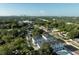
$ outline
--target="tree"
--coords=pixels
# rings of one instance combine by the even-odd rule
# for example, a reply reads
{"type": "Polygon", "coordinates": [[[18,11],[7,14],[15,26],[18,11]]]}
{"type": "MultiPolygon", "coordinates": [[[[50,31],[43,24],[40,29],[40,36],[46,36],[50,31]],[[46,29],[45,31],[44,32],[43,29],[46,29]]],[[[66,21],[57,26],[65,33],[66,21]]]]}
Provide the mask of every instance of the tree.
{"type": "Polygon", "coordinates": [[[6,46],[8,45],[3,45],[5,46],[0,46],[0,55],[6,55],[10,53],[12,51],[6,46]]]}
{"type": "Polygon", "coordinates": [[[12,35],[3,35],[2,37],[2,41],[3,40],[7,43],[11,42],[12,40],[12,35]]]}
{"type": "Polygon", "coordinates": [[[48,55],[53,54],[53,50],[50,45],[49,43],[44,43],[40,49],[39,50],[39,54],[44,55],[48,55]]]}
{"type": "Polygon", "coordinates": [[[72,29],[68,34],[67,36],[72,39],[79,35],[79,30],[76,29],[72,29]]]}
{"type": "Polygon", "coordinates": [[[33,36],[39,35],[43,34],[44,31],[43,30],[38,28],[34,28],[33,32],[32,33],[33,36]]]}

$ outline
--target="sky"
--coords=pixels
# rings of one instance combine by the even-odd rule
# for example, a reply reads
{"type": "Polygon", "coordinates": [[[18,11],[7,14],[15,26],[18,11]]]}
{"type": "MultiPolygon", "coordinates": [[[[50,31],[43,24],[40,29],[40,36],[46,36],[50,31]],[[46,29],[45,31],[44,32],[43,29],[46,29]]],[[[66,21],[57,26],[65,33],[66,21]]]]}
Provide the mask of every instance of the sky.
{"type": "Polygon", "coordinates": [[[74,4],[72,3],[70,4],[66,3],[60,4],[62,3],[19,3],[15,4],[14,2],[14,4],[10,3],[0,3],[0,16],[20,16],[24,15],[29,16],[79,16],[79,4],[75,3],[74,4]]]}

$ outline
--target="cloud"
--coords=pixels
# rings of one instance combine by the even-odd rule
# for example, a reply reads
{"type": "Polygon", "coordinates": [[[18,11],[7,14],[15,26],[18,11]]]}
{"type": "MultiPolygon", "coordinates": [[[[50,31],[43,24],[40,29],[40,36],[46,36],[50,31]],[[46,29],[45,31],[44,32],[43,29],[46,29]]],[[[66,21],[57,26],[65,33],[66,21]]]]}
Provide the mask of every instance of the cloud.
{"type": "Polygon", "coordinates": [[[46,11],[44,10],[40,10],[38,14],[41,16],[42,16],[46,15],[46,11]]]}
{"type": "Polygon", "coordinates": [[[45,11],[44,10],[40,10],[40,14],[45,14],[45,11]]]}
{"type": "Polygon", "coordinates": [[[31,13],[31,11],[26,11],[28,10],[24,11],[26,10],[0,10],[0,16],[4,16],[17,15],[30,15],[31,13]]]}
{"type": "Polygon", "coordinates": [[[40,10],[40,13],[44,13],[45,11],[44,10],[40,10]]]}
{"type": "Polygon", "coordinates": [[[0,16],[4,16],[17,15],[22,15],[35,16],[43,16],[47,15],[47,12],[44,10],[34,11],[36,10],[0,10],[0,16]]]}

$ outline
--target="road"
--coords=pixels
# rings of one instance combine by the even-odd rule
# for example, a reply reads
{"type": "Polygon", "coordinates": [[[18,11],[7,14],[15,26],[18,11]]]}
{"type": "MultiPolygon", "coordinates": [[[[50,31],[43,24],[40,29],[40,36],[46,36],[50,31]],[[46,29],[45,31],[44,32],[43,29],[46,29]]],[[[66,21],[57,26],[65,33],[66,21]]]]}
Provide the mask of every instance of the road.
{"type": "Polygon", "coordinates": [[[79,55],[79,44],[76,42],[72,40],[66,40],[63,37],[61,37],[61,35],[58,34],[58,32],[49,32],[44,26],[38,27],[38,26],[35,26],[35,27],[38,27],[39,29],[43,29],[45,32],[49,33],[51,35],[59,39],[58,40],[65,42],[65,45],[69,45],[72,46],[71,48],[68,47],[67,49],[70,50],[72,53],[76,55],[79,55]],[[72,51],[72,49],[76,48],[76,51],[72,51]],[[74,47],[72,48],[72,47],[74,47]]]}
{"type": "Polygon", "coordinates": [[[65,45],[69,45],[67,48],[69,51],[71,51],[72,53],[76,55],[79,55],[79,44],[76,42],[72,40],[66,40],[63,37],[61,37],[61,35],[58,34],[58,32],[48,32],[48,30],[45,27],[39,27],[40,29],[43,29],[45,32],[48,32],[51,35],[59,39],[57,39],[65,42],[65,45]],[[69,48],[69,46],[73,46],[69,48]],[[75,51],[73,51],[75,49],[75,51]],[[73,50],[72,49],[73,49],[73,50]]]}
{"type": "MultiPolygon", "coordinates": [[[[60,40],[64,41],[67,46],[70,45],[68,46],[73,46],[71,47],[67,47],[67,49],[71,51],[73,54],[78,55],[79,55],[79,44],[76,42],[72,40],[65,40],[65,39],[61,37],[62,36],[57,33],[53,33],[53,37],[54,35],[55,37],[60,39],[60,40]],[[75,50],[75,51],[72,50],[76,49],[75,50]]],[[[50,34],[52,34],[51,32],[50,34]]]]}

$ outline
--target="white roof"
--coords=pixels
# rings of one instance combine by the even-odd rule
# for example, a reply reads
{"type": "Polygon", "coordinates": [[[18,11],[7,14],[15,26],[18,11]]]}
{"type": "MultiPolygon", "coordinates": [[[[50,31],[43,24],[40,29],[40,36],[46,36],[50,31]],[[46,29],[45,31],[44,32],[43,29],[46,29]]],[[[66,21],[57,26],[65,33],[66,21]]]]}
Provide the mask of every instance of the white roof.
{"type": "Polygon", "coordinates": [[[68,22],[65,24],[72,24],[74,23],[68,22]]]}
{"type": "Polygon", "coordinates": [[[60,55],[72,55],[66,50],[61,50],[59,51],[55,52],[60,55]]]}
{"type": "Polygon", "coordinates": [[[22,22],[26,23],[32,23],[32,21],[26,20],[22,22]]]}
{"type": "Polygon", "coordinates": [[[37,36],[32,40],[35,45],[39,48],[45,41],[42,37],[38,36],[37,36]]]}

